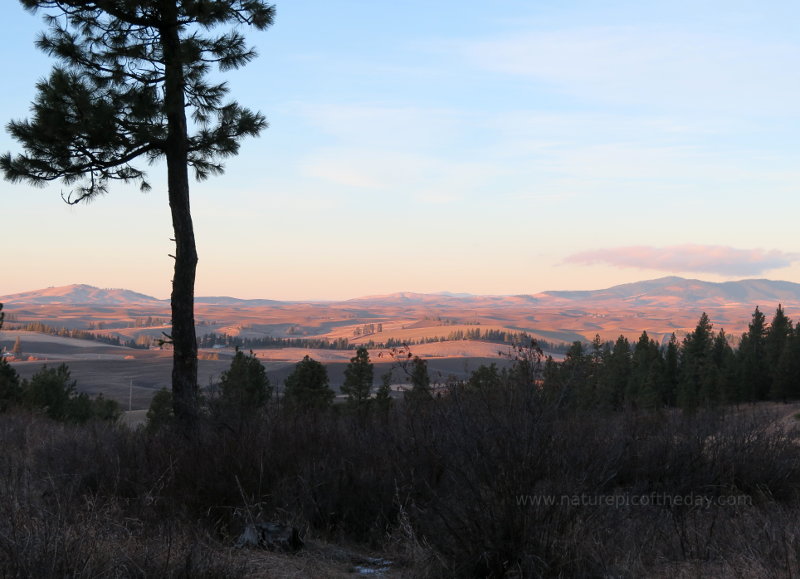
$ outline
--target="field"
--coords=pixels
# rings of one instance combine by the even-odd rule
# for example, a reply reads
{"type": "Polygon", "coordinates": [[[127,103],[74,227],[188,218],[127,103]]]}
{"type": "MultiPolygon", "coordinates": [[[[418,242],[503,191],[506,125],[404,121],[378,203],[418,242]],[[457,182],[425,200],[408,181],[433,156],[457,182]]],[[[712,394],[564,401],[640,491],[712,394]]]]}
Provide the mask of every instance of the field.
{"type": "MultiPolygon", "coordinates": [[[[161,388],[170,388],[172,360],[170,350],[142,350],[112,346],[92,341],[60,337],[30,332],[10,330],[0,332],[0,346],[10,350],[18,336],[24,348],[24,353],[34,359],[28,361],[11,363],[22,378],[29,378],[45,364],[51,366],[63,363],[68,365],[73,379],[77,380],[79,391],[95,394],[99,393],[118,401],[124,409],[138,410],[147,408],[154,393],[161,388]]],[[[498,353],[508,349],[496,344],[463,341],[426,344],[413,347],[414,354],[428,359],[431,377],[435,381],[443,381],[452,376],[462,379],[482,364],[496,363],[500,366],[507,364],[507,358],[498,353]]],[[[262,362],[273,385],[280,387],[297,362],[307,355],[324,363],[327,367],[332,387],[336,390],[342,385],[344,368],[354,353],[350,350],[279,348],[253,351],[262,362]]],[[[202,350],[201,357],[215,356],[220,359],[200,359],[198,375],[201,387],[217,382],[221,373],[227,369],[233,354],[233,349],[202,350]]],[[[375,381],[393,365],[387,350],[373,349],[370,354],[375,363],[375,381]]],[[[401,370],[395,370],[394,377],[395,388],[402,388],[406,381],[401,370]]]]}
{"type": "MultiPolygon", "coordinates": [[[[197,336],[227,336],[240,340],[294,340],[294,345],[317,345],[334,341],[354,345],[370,345],[370,357],[376,364],[376,379],[392,366],[386,343],[408,343],[413,354],[428,360],[432,380],[441,382],[452,376],[463,378],[483,363],[507,364],[508,341],[523,332],[553,347],[549,352],[557,359],[563,355],[563,346],[577,340],[590,343],[598,334],[603,340],[614,340],[621,335],[635,341],[643,331],[663,345],[674,334],[680,340],[694,328],[702,312],[707,312],[716,330],[724,328],[733,347],[744,332],[756,304],[768,315],[781,302],[790,318],[800,316],[800,285],[756,280],[718,284],[678,278],[665,278],[590,292],[547,292],[533,295],[503,296],[466,296],[402,293],[333,302],[282,302],[221,297],[196,299],[197,336]],[[493,332],[495,341],[461,340],[459,336],[484,336],[493,332]]],[[[13,362],[23,377],[29,377],[44,363],[68,363],[82,391],[103,393],[134,409],[145,407],[155,391],[170,384],[171,352],[151,347],[169,333],[169,302],[123,290],[103,290],[89,286],[67,286],[1,297],[7,315],[5,328],[0,333],[0,348],[10,350],[19,335],[28,362],[13,362]],[[19,331],[32,325],[89,332],[101,338],[136,342],[148,349],[123,348],[90,341],[19,331]]],[[[342,384],[344,368],[354,351],[297,347],[264,348],[257,345],[252,347],[263,362],[274,385],[279,387],[294,365],[306,354],[326,364],[334,390],[342,384]]],[[[198,379],[202,387],[215,381],[227,367],[234,352],[232,347],[202,348],[198,379]]],[[[405,377],[397,371],[392,379],[399,388],[405,377]]]]}

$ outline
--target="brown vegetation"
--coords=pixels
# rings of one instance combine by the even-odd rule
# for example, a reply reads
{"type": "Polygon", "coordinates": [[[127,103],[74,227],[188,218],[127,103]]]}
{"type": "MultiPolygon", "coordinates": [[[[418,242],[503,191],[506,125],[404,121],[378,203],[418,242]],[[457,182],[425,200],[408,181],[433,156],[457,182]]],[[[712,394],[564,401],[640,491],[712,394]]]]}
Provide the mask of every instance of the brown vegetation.
{"type": "Polygon", "coordinates": [[[289,523],[304,530],[312,545],[338,544],[359,545],[361,551],[380,552],[394,562],[392,573],[413,576],[531,577],[536,576],[770,576],[798,573],[796,522],[800,510],[800,450],[794,429],[776,428],[777,417],[754,407],[734,413],[713,409],[686,416],[678,411],[594,413],[560,410],[544,401],[536,391],[507,383],[489,392],[454,385],[450,396],[398,404],[387,412],[349,413],[342,408],[298,413],[271,403],[261,412],[232,419],[230,414],[208,418],[194,439],[178,436],[167,425],[154,433],[98,424],[75,428],[20,414],[0,415],[0,444],[7,450],[0,458],[0,569],[5,576],[281,576],[281,565],[307,569],[309,553],[260,558],[260,568],[253,567],[254,554],[231,550],[244,516],[289,523]],[[693,497],[691,504],[677,504],[677,497],[693,497]]]}

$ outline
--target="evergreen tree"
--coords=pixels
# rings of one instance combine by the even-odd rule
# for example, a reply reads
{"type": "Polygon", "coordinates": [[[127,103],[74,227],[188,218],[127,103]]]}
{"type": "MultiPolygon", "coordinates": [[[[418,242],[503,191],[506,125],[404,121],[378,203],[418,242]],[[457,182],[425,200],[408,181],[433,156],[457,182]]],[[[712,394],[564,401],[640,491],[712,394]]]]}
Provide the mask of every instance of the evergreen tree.
{"type": "Polygon", "coordinates": [[[774,399],[783,399],[783,394],[776,384],[776,378],[781,357],[791,336],[793,333],[792,322],[785,314],[781,304],[779,304],[765,337],[765,347],[771,382],[770,387],[770,397],[774,399]]]}
{"type": "Polygon", "coordinates": [[[49,417],[58,420],[63,419],[66,412],[67,402],[75,390],[76,382],[70,379],[70,374],[66,365],[62,364],[56,368],[49,368],[45,366],[28,381],[23,381],[23,399],[26,407],[44,409],[49,417]]]}
{"type": "MultiPolygon", "coordinates": [[[[4,356],[0,356],[0,411],[4,411],[20,402],[22,393],[19,377],[16,371],[8,362],[4,356]]],[[[0,329],[2,329],[4,318],[4,314],[2,311],[3,305],[0,303],[0,329]]]]}
{"type": "Polygon", "coordinates": [[[721,402],[730,403],[739,403],[742,399],[742,394],[738,377],[738,369],[736,361],[736,356],[728,341],[727,336],[722,329],[714,340],[712,351],[712,359],[716,369],[717,379],[714,391],[715,399],[721,402]]]}
{"type": "Polygon", "coordinates": [[[514,344],[509,355],[512,361],[508,374],[508,380],[511,385],[525,389],[532,388],[539,377],[543,353],[537,341],[527,336],[525,339],[514,344]]]}
{"type": "Polygon", "coordinates": [[[30,380],[23,381],[22,388],[22,401],[29,408],[43,410],[47,416],[55,420],[83,423],[95,416],[95,409],[101,410],[104,416],[115,419],[119,414],[118,407],[107,406],[102,400],[96,407],[88,394],[76,392],[76,381],[72,379],[69,369],[66,364],[62,364],[55,368],[48,368],[45,364],[40,371],[34,374],[30,380]]]}
{"type": "Polygon", "coordinates": [[[352,405],[360,406],[368,402],[373,383],[374,375],[373,364],[370,362],[368,349],[362,346],[357,348],[355,356],[350,361],[344,372],[345,378],[341,389],[342,393],[347,394],[348,403],[352,405]]]}
{"type": "Polygon", "coordinates": [[[114,422],[119,419],[122,414],[122,409],[117,401],[105,398],[101,392],[97,397],[91,400],[90,416],[100,420],[114,422]]]}
{"type": "Polygon", "coordinates": [[[658,408],[667,403],[665,388],[665,374],[664,363],[657,343],[648,336],[644,331],[636,343],[631,359],[631,369],[626,396],[626,402],[646,408],[658,408]]]}
{"type": "Polygon", "coordinates": [[[561,379],[561,365],[555,361],[551,355],[548,355],[544,362],[543,373],[543,380],[542,389],[545,396],[550,400],[556,402],[559,406],[564,405],[568,406],[574,404],[574,401],[567,390],[563,385],[561,379]]]}
{"type": "Polygon", "coordinates": [[[800,324],[798,324],[794,331],[787,341],[780,356],[774,376],[773,388],[771,394],[773,399],[781,401],[795,400],[800,399],[800,324]]]}
{"type": "Polygon", "coordinates": [[[324,365],[306,355],[295,367],[294,371],[286,378],[285,383],[284,397],[289,406],[296,409],[321,409],[330,406],[335,396],[335,392],[328,387],[329,381],[327,371],[324,365]]]}
{"type": "Polygon", "coordinates": [[[679,381],[677,389],[677,402],[680,407],[691,410],[696,408],[699,404],[704,386],[707,381],[715,378],[711,361],[711,354],[713,339],[712,325],[706,313],[703,312],[694,331],[684,339],[681,351],[679,381]]]}
{"type": "Polygon", "coordinates": [[[723,328],[713,337],[709,362],[706,373],[701,384],[700,395],[701,401],[708,405],[715,405],[727,398],[727,393],[730,387],[726,381],[726,372],[732,352],[723,328]]]}
{"type": "Polygon", "coordinates": [[[620,335],[614,344],[608,359],[609,371],[608,370],[609,384],[614,396],[614,404],[617,408],[622,406],[632,369],[632,351],[628,340],[625,336],[620,335]]]}
{"type": "Polygon", "coordinates": [[[597,373],[601,376],[598,381],[597,396],[597,403],[603,408],[617,409],[622,407],[631,372],[631,354],[630,345],[627,339],[623,335],[619,336],[610,352],[604,355],[599,363],[603,368],[597,373]]]}
{"type": "Polygon", "coordinates": [[[427,367],[427,362],[416,355],[412,361],[412,367],[410,375],[411,389],[406,392],[406,399],[417,401],[431,399],[431,394],[430,379],[427,367]]]}
{"type": "Polygon", "coordinates": [[[392,372],[391,371],[384,373],[381,377],[381,385],[376,392],[375,403],[377,410],[384,415],[387,414],[393,402],[391,395],[391,390],[392,372]]]}
{"type": "Polygon", "coordinates": [[[738,351],[738,363],[744,398],[748,401],[766,400],[770,391],[771,380],[769,364],[767,357],[765,315],[756,307],[747,331],[742,337],[738,351]]]}
{"type": "Polygon", "coordinates": [[[21,359],[23,356],[21,341],[20,336],[17,336],[14,344],[12,348],[11,352],[16,359],[21,359]]]}
{"type": "Polygon", "coordinates": [[[672,406],[677,405],[677,390],[680,379],[680,351],[676,335],[673,332],[664,352],[664,399],[666,404],[672,406]]]}
{"type": "Polygon", "coordinates": [[[471,390],[490,392],[496,390],[502,386],[502,378],[500,372],[495,363],[492,363],[488,366],[482,365],[471,374],[467,381],[467,388],[471,390]]]}
{"type": "Polygon", "coordinates": [[[153,433],[164,427],[172,422],[174,418],[172,394],[172,391],[162,387],[153,397],[147,412],[145,427],[148,432],[153,433]]]}
{"type": "Polygon", "coordinates": [[[264,406],[271,396],[272,389],[264,367],[251,350],[248,356],[237,348],[229,369],[222,373],[220,381],[221,400],[224,405],[235,408],[241,411],[256,410],[264,406]]]}
{"type": "Polygon", "coordinates": [[[194,325],[194,290],[197,256],[189,199],[189,166],[199,180],[223,171],[222,159],[237,153],[241,137],[258,134],[266,125],[264,117],[233,102],[223,103],[228,90],[225,83],[209,80],[212,63],[222,71],[239,68],[254,58],[255,52],[247,47],[238,27],[246,24],[261,30],[271,25],[275,8],[260,0],[20,0],[27,10],[52,9],[46,20],[51,29],[36,42],[43,51],[59,61],[47,78],[39,82],[30,120],[9,122],[8,129],[25,151],[14,157],[9,153],[0,157],[0,167],[12,182],[26,181],[36,185],[59,179],[72,190],[64,199],[73,205],[106,193],[111,181],[138,182],[144,191],[150,188],[143,169],[133,164],[139,158],[146,163],[166,159],[168,193],[176,246],[171,298],[173,359],[172,383],[176,415],[187,425],[195,424],[198,412],[197,343],[194,325]],[[233,24],[235,30],[211,37],[210,30],[233,24]]]}
{"type": "Polygon", "coordinates": [[[561,386],[565,391],[564,397],[571,400],[576,404],[583,407],[591,407],[595,402],[594,382],[591,378],[594,364],[592,356],[586,355],[582,342],[574,341],[565,355],[565,359],[561,364],[559,375],[561,386]]]}
{"type": "Polygon", "coordinates": [[[6,411],[11,407],[16,405],[21,401],[22,391],[20,380],[17,372],[5,358],[0,358],[0,411],[6,411]]]}

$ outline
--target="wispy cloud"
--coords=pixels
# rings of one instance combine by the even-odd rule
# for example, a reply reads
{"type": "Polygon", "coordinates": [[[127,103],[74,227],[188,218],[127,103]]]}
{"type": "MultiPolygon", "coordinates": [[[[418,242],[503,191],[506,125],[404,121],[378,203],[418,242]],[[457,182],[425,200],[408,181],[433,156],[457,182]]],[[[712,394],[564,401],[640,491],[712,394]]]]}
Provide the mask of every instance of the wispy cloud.
{"type": "Polygon", "coordinates": [[[311,126],[340,142],[358,144],[368,147],[412,147],[416,149],[422,147],[433,148],[448,144],[454,139],[460,138],[464,120],[461,113],[455,109],[406,106],[384,106],[368,103],[342,105],[338,104],[310,104],[296,103],[293,108],[296,114],[311,126]]]}
{"type": "Polygon", "coordinates": [[[751,111],[769,114],[797,112],[796,95],[798,79],[786,73],[787,69],[800,56],[800,44],[759,42],[730,35],[681,32],[659,26],[598,26],[541,32],[463,43],[461,53],[480,67],[497,72],[536,79],[580,98],[623,104],[668,105],[671,110],[677,106],[706,110],[751,111]]]}
{"type": "Polygon", "coordinates": [[[740,249],[726,246],[686,244],[666,247],[632,246],[594,250],[576,253],[565,258],[564,263],[587,265],[605,264],[625,268],[648,269],[669,272],[691,272],[716,274],[726,276],[744,276],[759,275],[766,271],[786,267],[800,260],[800,254],[774,250],[752,249],[740,249]]]}

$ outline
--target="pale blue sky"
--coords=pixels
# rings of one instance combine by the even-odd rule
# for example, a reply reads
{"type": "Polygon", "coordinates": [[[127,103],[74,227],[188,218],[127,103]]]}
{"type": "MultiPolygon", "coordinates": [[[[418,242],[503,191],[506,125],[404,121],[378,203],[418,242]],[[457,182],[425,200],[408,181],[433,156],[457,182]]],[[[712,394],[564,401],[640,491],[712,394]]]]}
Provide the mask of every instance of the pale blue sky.
{"type": "MultiPolygon", "coordinates": [[[[193,187],[193,206],[200,257],[197,294],[286,299],[343,298],[405,290],[486,293],[532,293],[549,289],[587,289],[673,274],[716,280],[758,276],[800,282],[800,236],[795,225],[800,212],[800,5],[795,2],[660,2],[405,1],[278,1],[276,25],[267,32],[247,34],[261,56],[244,69],[228,75],[234,98],[267,114],[271,127],[258,139],[247,139],[225,175],[193,187]]],[[[171,229],[161,169],[155,169],[149,195],[122,186],[87,206],[66,207],[56,185],[42,190],[0,181],[0,228],[4,250],[0,294],[73,283],[128,288],[166,298],[171,277],[171,229]]],[[[26,116],[36,82],[52,65],[32,44],[42,22],[9,0],[1,5],[4,87],[0,99],[3,121],[26,116]]],[[[3,132],[0,151],[19,149],[3,132]]]]}

